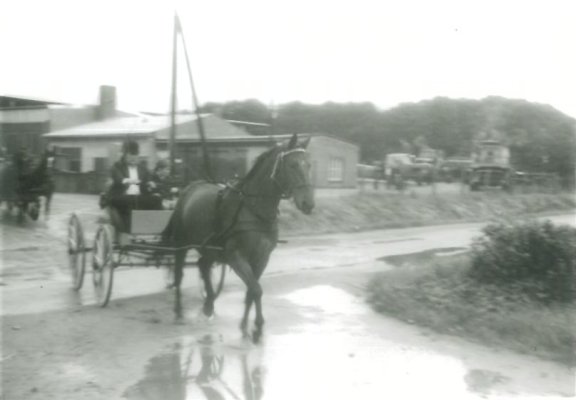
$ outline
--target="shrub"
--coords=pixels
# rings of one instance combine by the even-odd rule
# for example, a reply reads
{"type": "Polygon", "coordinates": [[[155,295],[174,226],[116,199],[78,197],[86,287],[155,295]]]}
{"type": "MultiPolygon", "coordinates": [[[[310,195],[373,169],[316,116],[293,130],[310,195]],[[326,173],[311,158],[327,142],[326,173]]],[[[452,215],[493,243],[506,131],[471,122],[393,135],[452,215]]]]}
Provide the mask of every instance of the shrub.
{"type": "Polygon", "coordinates": [[[471,251],[472,260],[470,274],[478,282],[503,286],[528,295],[533,299],[544,303],[559,302],[565,303],[574,300],[576,269],[576,229],[569,226],[558,226],[548,222],[531,221],[522,223],[503,223],[491,224],[483,229],[484,235],[474,240],[471,251]]]}

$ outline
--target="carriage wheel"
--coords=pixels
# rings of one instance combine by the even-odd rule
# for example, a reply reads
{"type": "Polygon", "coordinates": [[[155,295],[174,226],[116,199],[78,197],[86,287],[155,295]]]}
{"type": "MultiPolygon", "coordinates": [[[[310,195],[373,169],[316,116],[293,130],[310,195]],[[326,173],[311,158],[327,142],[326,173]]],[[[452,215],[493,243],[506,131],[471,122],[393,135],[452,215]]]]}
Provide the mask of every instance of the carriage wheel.
{"type": "Polygon", "coordinates": [[[80,221],[77,215],[73,213],[70,217],[68,224],[68,255],[69,265],[72,276],[73,289],[78,290],[82,287],[85,273],[85,260],[86,256],[84,234],[80,221]]]}
{"type": "MultiPolygon", "coordinates": [[[[226,264],[214,263],[211,268],[211,280],[213,287],[215,297],[218,297],[222,290],[224,285],[225,278],[227,265],[226,264]]],[[[200,279],[201,291],[201,296],[204,300],[206,297],[206,293],[203,281],[204,280],[200,279]]]]}
{"type": "Polygon", "coordinates": [[[115,263],[114,264],[113,253],[114,249],[113,240],[114,235],[112,226],[108,224],[98,226],[94,242],[92,265],[93,269],[93,277],[94,289],[97,302],[101,307],[105,307],[110,299],[113,283],[113,278],[115,263]]]}

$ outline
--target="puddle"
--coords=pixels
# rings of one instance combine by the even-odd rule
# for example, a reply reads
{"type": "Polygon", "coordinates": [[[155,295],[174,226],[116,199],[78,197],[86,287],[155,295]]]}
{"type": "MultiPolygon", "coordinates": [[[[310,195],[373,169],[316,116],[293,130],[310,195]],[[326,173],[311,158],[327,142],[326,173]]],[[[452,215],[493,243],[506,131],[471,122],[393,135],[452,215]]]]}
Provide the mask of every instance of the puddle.
{"type": "Polygon", "coordinates": [[[452,256],[459,254],[463,254],[467,252],[469,248],[461,247],[448,247],[446,248],[434,249],[413,253],[399,255],[387,256],[377,259],[379,260],[396,267],[400,267],[425,263],[427,263],[436,258],[452,256]]]}
{"type": "MultiPolygon", "coordinates": [[[[5,249],[0,250],[0,251],[5,252],[22,252],[37,251],[41,250],[41,247],[35,246],[31,246],[27,247],[21,247],[17,248],[5,249]]],[[[50,246],[45,246],[48,247],[50,246]]]]}
{"type": "Polygon", "coordinates": [[[298,290],[293,292],[283,297],[286,299],[298,305],[320,309],[323,312],[331,314],[361,314],[367,311],[365,303],[344,290],[334,287],[326,285],[320,285],[298,290]]]}
{"type": "MultiPolygon", "coordinates": [[[[510,398],[504,390],[513,379],[495,371],[468,368],[462,359],[435,351],[421,343],[394,337],[394,327],[383,321],[371,325],[361,324],[366,315],[333,315],[328,318],[315,318],[270,330],[266,333],[262,344],[254,345],[238,338],[237,331],[227,337],[218,333],[184,337],[148,361],[141,380],[124,391],[123,398],[127,400],[145,399],[178,400],[207,399],[263,400],[324,399],[340,400],[359,399],[442,399],[477,400],[485,398],[498,399],[510,398]]],[[[309,290],[296,290],[283,298],[311,309],[315,314],[321,314],[326,308],[325,304],[334,302],[337,310],[356,309],[356,299],[337,288],[317,285],[309,290]]]]}
{"type": "Polygon", "coordinates": [[[424,239],[418,238],[402,238],[400,239],[396,239],[378,240],[373,242],[374,244],[389,243],[405,242],[414,241],[421,241],[424,239]]]}
{"type": "Polygon", "coordinates": [[[473,369],[468,372],[465,377],[465,381],[468,386],[469,390],[480,393],[489,393],[492,389],[498,385],[508,381],[510,379],[499,373],[486,370],[473,369]]]}

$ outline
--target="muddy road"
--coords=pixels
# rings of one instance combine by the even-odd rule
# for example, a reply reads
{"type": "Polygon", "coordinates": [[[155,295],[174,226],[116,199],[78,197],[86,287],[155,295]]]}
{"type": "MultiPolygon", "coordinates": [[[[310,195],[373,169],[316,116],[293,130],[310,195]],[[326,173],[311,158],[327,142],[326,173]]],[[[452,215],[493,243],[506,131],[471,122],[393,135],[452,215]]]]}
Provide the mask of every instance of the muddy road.
{"type": "MultiPolygon", "coordinates": [[[[233,274],[228,275],[223,293],[216,302],[216,317],[208,321],[200,314],[201,300],[196,269],[187,268],[184,283],[185,322],[176,325],[172,312],[173,292],[166,289],[164,271],[153,268],[121,268],[116,271],[111,304],[103,309],[94,305],[90,273],[81,292],[72,291],[65,256],[66,217],[72,209],[80,213],[90,239],[99,214],[92,196],[59,196],[55,199],[54,215],[49,222],[28,223],[20,227],[4,215],[2,223],[2,360],[2,399],[163,399],[370,399],[565,398],[574,396],[574,373],[564,366],[511,352],[481,346],[376,314],[364,301],[364,286],[372,275],[395,267],[385,260],[388,256],[435,257],[467,247],[482,224],[457,225],[290,238],[275,251],[263,280],[265,324],[264,342],[256,345],[242,338],[238,327],[243,307],[244,286],[233,274]]],[[[574,223],[573,215],[553,217],[556,222],[574,223]]]]}

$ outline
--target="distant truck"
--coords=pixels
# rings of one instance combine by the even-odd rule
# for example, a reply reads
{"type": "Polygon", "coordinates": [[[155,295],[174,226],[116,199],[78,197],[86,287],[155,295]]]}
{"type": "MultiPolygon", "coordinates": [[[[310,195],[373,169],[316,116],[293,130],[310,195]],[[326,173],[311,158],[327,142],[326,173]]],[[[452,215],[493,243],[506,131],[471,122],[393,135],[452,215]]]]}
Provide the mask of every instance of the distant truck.
{"type": "Polygon", "coordinates": [[[385,155],[384,166],[384,171],[387,187],[394,187],[399,190],[403,189],[409,176],[415,156],[407,153],[393,153],[385,155]]]}
{"type": "Polygon", "coordinates": [[[439,166],[439,170],[438,174],[441,181],[449,183],[456,182],[466,182],[469,178],[470,173],[472,165],[472,159],[468,157],[449,157],[442,161],[439,166]]]}
{"type": "Polygon", "coordinates": [[[385,178],[389,187],[393,186],[398,189],[403,189],[406,185],[407,181],[411,180],[415,182],[419,185],[432,183],[434,178],[434,164],[432,159],[419,157],[406,153],[392,153],[386,155],[384,163],[385,178]]]}
{"type": "Polygon", "coordinates": [[[489,189],[496,189],[511,190],[515,181],[516,172],[510,164],[510,157],[509,148],[497,140],[484,140],[477,143],[475,151],[472,158],[472,163],[468,183],[470,190],[475,191],[489,189]]]}

